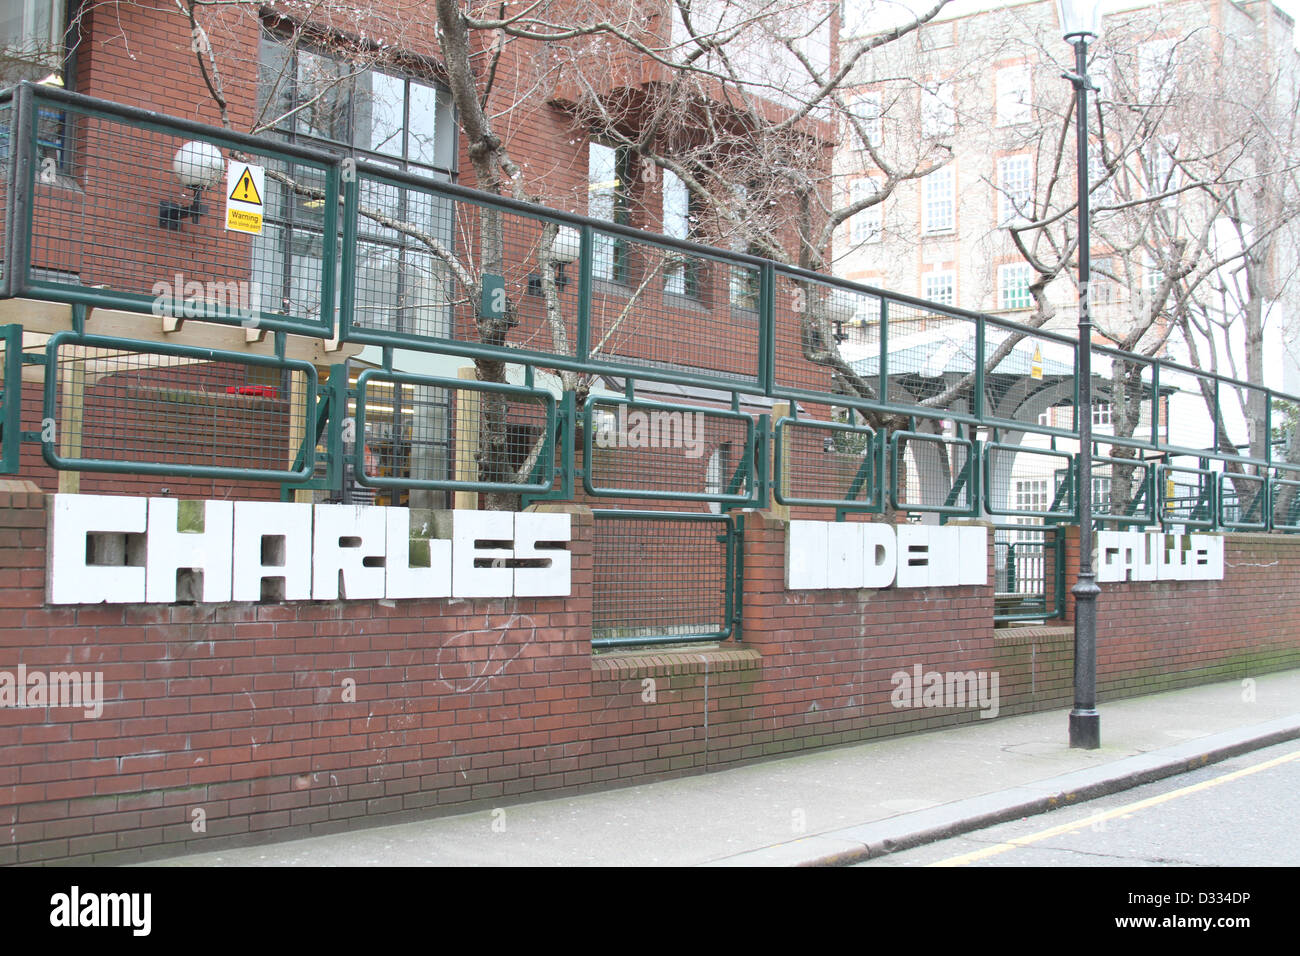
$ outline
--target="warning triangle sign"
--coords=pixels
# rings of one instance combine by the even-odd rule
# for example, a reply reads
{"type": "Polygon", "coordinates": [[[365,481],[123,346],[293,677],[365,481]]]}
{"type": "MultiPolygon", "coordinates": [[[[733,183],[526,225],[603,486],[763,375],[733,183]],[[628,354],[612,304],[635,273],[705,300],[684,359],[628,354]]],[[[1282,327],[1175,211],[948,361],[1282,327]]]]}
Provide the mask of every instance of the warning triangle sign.
{"type": "Polygon", "coordinates": [[[229,198],[236,201],[262,206],[262,200],[255,184],[249,168],[246,166],[234,187],[229,198]]]}

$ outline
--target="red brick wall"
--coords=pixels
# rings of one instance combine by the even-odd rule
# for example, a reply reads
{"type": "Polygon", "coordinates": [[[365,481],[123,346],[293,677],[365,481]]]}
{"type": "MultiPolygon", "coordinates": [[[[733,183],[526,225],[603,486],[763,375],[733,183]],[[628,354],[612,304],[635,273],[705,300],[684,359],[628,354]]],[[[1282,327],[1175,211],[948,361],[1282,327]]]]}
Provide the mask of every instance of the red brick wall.
{"type": "MultiPolygon", "coordinates": [[[[1295,609],[1296,584],[1300,581],[1300,541],[1292,536],[1238,533],[1226,535],[1223,581],[1180,581],[1103,584],[1098,604],[1098,692],[1101,700],[1227,678],[1247,678],[1268,670],[1300,665],[1300,618],[1295,609]]],[[[1067,546],[1077,555],[1077,531],[1072,527],[1067,546]]]]}
{"type": "MultiPolygon", "coordinates": [[[[786,752],[979,720],[978,708],[895,708],[890,677],[899,670],[999,672],[1001,714],[1069,703],[1069,648],[1060,629],[994,630],[992,586],[915,590],[785,590],[785,523],[760,513],[744,516],[746,585],[743,641],[721,646],[592,654],[593,522],[583,508],[574,513],[573,597],[552,599],[47,607],[44,598],[46,497],[26,482],[3,482],[0,493],[0,670],[102,670],[106,703],[98,720],[73,709],[0,709],[0,864],[61,859],[111,861],[313,833],[584,788],[643,781],[786,752]],[[356,681],[356,702],[343,700],[346,679],[356,681]],[[195,810],[204,811],[206,831],[194,832],[195,810]]],[[[1230,540],[1225,583],[1108,586],[1101,607],[1103,698],[1179,680],[1202,680],[1300,663],[1300,625],[1287,616],[1300,541],[1247,535],[1230,540]]]]}

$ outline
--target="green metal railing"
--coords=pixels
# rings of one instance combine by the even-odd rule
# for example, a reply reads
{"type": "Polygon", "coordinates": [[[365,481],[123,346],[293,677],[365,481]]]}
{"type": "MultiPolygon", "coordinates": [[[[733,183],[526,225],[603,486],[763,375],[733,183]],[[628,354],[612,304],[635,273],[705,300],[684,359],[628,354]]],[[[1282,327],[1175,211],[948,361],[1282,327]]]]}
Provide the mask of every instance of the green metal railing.
{"type": "Polygon", "coordinates": [[[889,502],[895,510],[936,513],[949,517],[976,517],[979,512],[980,443],[968,439],[939,436],[912,431],[895,431],[890,436],[889,502]]]}
{"type": "Polygon", "coordinates": [[[756,468],[756,423],[753,416],[737,411],[617,397],[591,397],[585,404],[582,417],[584,454],[583,485],[587,494],[668,501],[711,502],[731,506],[753,506],[759,501],[756,468]]]}
{"type": "Polygon", "coordinates": [[[734,516],[714,514],[594,510],[593,647],[606,648],[633,645],[711,642],[738,636],[742,612],[742,530],[734,516]]]}
{"type": "Polygon", "coordinates": [[[988,515],[1006,515],[1077,521],[1078,513],[1076,493],[1077,479],[1074,455],[1049,449],[1037,449],[994,442],[982,446],[984,510],[988,515]],[[1052,475],[1052,485],[1040,502],[1008,502],[1000,506],[993,498],[993,489],[999,485],[1006,486],[1009,482],[994,482],[1001,465],[1003,474],[1010,476],[1016,459],[1029,459],[1031,473],[1052,475]],[[1039,464],[1037,468],[1031,467],[1036,460],[1039,464]]]}
{"type": "Polygon", "coordinates": [[[1048,525],[994,525],[994,583],[995,623],[1042,621],[1063,617],[1065,607],[1064,538],[1060,526],[1048,525]]]}
{"type": "MultiPolygon", "coordinates": [[[[1071,517],[1077,496],[1072,480],[1054,483],[1050,502],[1019,506],[1001,485],[1008,474],[1036,464],[1069,474],[1077,443],[1079,345],[1067,336],[759,259],[428,179],[336,153],[238,133],[24,83],[0,95],[4,245],[3,296],[68,303],[79,309],[107,308],[272,330],[283,356],[285,335],[330,336],[384,350],[383,375],[371,374],[356,417],[363,419],[379,383],[441,391],[442,423],[425,415],[427,455],[458,456],[451,386],[395,380],[394,350],[444,354],[563,374],[565,385],[549,405],[543,422],[492,417],[490,443],[509,462],[528,432],[537,467],[501,480],[499,465],[432,471],[411,452],[375,464],[341,438],[349,398],[320,394],[309,424],[319,442],[282,467],[245,468],[242,477],[288,473],[295,488],[340,481],[348,466],[369,487],[520,491],[528,501],[568,492],[574,480],[573,441],[580,425],[590,447],[595,406],[565,412],[571,399],[601,378],[629,396],[655,382],[678,386],[684,400],[659,404],[661,413],[704,414],[710,426],[739,428],[740,394],[789,402],[796,410],[771,433],[753,422],[709,451],[702,479],[682,460],[656,470],[657,449],[620,448],[625,462],[589,462],[582,477],[588,494],[752,506],[767,500],[853,512],[892,508],[954,516],[986,514],[1071,517]],[[224,217],[228,180],[243,163],[262,169],[264,216],[260,235],[230,231],[224,217]],[[907,422],[873,430],[827,421],[830,407],[907,422]],[[217,180],[199,191],[182,186],[204,170],[217,180]],[[775,481],[766,474],[769,436],[778,448],[775,481]]],[[[1166,361],[1091,345],[1092,392],[1109,405],[1086,413],[1111,416],[1092,451],[1128,489],[1107,521],[1140,525],[1145,520],[1207,528],[1296,530],[1290,504],[1295,474],[1276,458],[1271,428],[1300,404],[1295,397],[1166,361]],[[1168,495],[1152,472],[1159,464],[1196,483],[1195,501],[1168,495]],[[1131,449],[1144,463],[1130,467],[1114,450],[1131,449]],[[1171,459],[1189,457],[1200,463],[1191,472],[1171,459]]],[[[47,458],[59,467],[82,467],[83,457],[47,445],[47,458]]],[[[94,461],[159,465],[138,456],[101,453],[94,461]]],[[[147,342],[122,339],[121,350],[163,355],[147,342]]],[[[17,467],[10,427],[5,466],[17,467]]],[[[455,394],[494,392],[458,383],[455,394]]]]}
{"type": "Polygon", "coordinates": [[[779,504],[836,507],[840,513],[856,512],[879,513],[883,508],[883,487],[887,447],[882,435],[867,427],[843,423],[784,417],[774,427],[774,449],[773,496],[779,504]]]}
{"type": "Polygon", "coordinates": [[[64,470],[293,482],[311,477],[315,455],[309,455],[316,432],[315,406],[316,370],[309,362],[175,345],[139,343],[114,337],[62,332],[51,337],[44,352],[44,421],[54,427],[43,427],[39,435],[44,458],[51,467],[64,470]]]}
{"type": "Polygon", "coordinates": [[[223,130],[46,87],[21,84],[14,93],[7,138],[11,150],[6,191],[4,295],[39,299],[323,337],[334,334],[342,157],[333,154],[223,130]],[[263,211],[257,232],[227,229],[227,196],[237,184],[227,181],[247,164],[261,171],[265,196],[252,191],[263,211]],[[40,118],[51,111],[59,114],[67,139],[56,155],[41,143],[40,118]]]}
{"type": "Polygon", "coordinates": [[[358,441],[366,442],[369,410],[376,395],[391,414],[404,386],[417,393],[410,398],[416,432],[406,439],[413,449],[446,446],[441,467],[434,461],[381,462],[378,457],[363,453],[355,456],[357,482],[375,488],[414,488],[540,494],[551,490],[554,477],[556,400],[547,389],[400,373],[379,369],[367,369],[357,378],[355,427],[358,441]],[[437,415],[419,414],[421,408],[441,407],[445,402],[455,416],[468,403],[478,427],[458,430],[437,415]],[[484,423],[496,420],[505,424],[497,433],[502,446],[495,454],[487,454],[488,430],[484,423]],[[440,401],[418,392],[445,393],[451,399],[440,401]]]}
{"type": "Polygon", "coordinates": [[[0,347],[3,351],[0,361],[0,442],[0,473],[9,474],[18,471],[21,439],[22,359],[22,327],[15,324],[0,326],[0,347]]]}

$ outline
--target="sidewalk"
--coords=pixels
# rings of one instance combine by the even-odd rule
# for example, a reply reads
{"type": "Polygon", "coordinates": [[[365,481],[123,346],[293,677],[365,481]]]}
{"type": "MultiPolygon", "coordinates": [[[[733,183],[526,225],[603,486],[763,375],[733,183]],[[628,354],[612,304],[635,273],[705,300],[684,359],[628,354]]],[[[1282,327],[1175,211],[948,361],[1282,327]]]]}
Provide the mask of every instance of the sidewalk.
{"type": "Polygon", "coordinates": [[[844,747],[652,784],[266,845],[173,857],[152,865],[236,866],[427,865],[804,865],[852,862],[992,823],[1046,811],[1061,804],[1094,798],[1300,735],[1300,670],[1257,677],[1251,702],[1240,680],[1100,704],[1102,749],[1084,752],[1067,747],[1067,710],[975,722],[959,728],[844,747]]]}

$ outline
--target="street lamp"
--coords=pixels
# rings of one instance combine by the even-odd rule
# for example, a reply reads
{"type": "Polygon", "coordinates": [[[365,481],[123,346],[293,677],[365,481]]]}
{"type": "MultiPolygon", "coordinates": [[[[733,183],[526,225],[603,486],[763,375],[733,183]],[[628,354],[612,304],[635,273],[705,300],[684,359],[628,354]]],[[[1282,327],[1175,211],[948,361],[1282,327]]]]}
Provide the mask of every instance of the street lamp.
{"type": "Polygon", "coordinates": [[[1092,424],[1090,280],[1090,236],[1087,111],[1087,93],[1092,87],[1087,75],[1087,40],[1097,37],[1100,14],[1099,0],[1057,0],[1064,38],[1075,49],[1075,71],[1064,75],[1073,85],[1076,97],[1079,294],[1078,343],[1078,404],[1076,412],[1080,449],[1078,466],[1079,542],[1079,570],[1072,592],[1076,601],[1074,649],[1074,704],[1069,716],[1069,741],[1071,748],[1096,749],[1100,747],[1100,716],[1096,709],[1096,603],[1100,592],[1092,562],[1093,522],[1091,478],[1092,424]]]}

